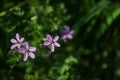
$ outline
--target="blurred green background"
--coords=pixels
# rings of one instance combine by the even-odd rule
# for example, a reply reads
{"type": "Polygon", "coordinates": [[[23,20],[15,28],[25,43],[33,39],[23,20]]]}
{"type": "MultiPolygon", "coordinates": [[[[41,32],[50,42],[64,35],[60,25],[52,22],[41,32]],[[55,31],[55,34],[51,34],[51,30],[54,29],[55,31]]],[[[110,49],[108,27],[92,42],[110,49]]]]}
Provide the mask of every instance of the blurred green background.
{"type": "Polygon", "coordinates": [[[120,0],[1,0],[0,3],[0,80],[120,80],[120,0]],[[25,40],[29,42],[33,46],[37,46],[37,51],[35,52],[36,58],[33,60],[29,59],[25,63],[22,59],[23,55],[19,54],[16,49],[14,50],[10,50],[11,42],[10,44],[10,39],[15,37],[16,32],[20,34],[20,35],[25,37],[25,40]],[[50,54],[48,48],[43,46],[43,39],[48,33],[53,35],[53,36],[57,35],[61,36],[59,32],[60,29],[65,28],[66,25],[68,25],[74,30],[73,39],[74,40],[70,40],[62,41],[60,38],[59,42],[62,46],[60,48],[56,48],[54,53],[50,54]]]}

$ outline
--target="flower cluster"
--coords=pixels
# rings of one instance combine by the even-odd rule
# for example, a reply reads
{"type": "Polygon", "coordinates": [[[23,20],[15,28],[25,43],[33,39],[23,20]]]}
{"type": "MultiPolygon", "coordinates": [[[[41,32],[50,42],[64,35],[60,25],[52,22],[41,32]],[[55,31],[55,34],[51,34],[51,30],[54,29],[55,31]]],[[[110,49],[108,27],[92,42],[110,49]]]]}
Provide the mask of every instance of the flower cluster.
{"type": "MultiPolygon", "coordinates": [[[[24,42],[24,37],[21,37],[21,39],[18,33],[16,35],[16,39],[12,39],[10,40],[13,45],[10,47],[12,50],[17,47],[18,48],[18,52],[24,54],[23,60],[26,61],[27,61],[28,57],[28,56],[33,59],[35,58],[35,56],[34,52],[36,51],[36,47],[29,47],[29,46],[28,42],[24,42]]],[[[54,52],[55,50],[55,46],[58,47],[60,47],[60,45],[57,41],[59,40],[59,36],[52,37],[50,34],[47,34],[43,44],[44,46],[48,46],[49,47],[51,52],[54,52]]],[[[64,29],[60,30],[61,36],[61,37],[63,40],[67,39],[71,39],[69,40],[73,39],[73,36],[72,35],[74,31],[69,28],[71,27],[67,26],[66,29],[64,29]]]]}
{"type": "Polygon", "coordinates": [[[25,54],[24,55],[23,61],[24,60],[25,62],[28,58],[29,55],[33,60],[35,57],[35,56],[33,52],[37,51],[36,50],[36,47],[30,47],[29,49],[29,45],[28,42],[24,42],[24,37],[20,38],[19,34],[17,32],[16,37],[16,39],[12,39],[10,40],[12,44],[13,42],[13,45],[9,48],[13,49],[17,47],[18,48],[18,52],[21,53],[25,54]],[[24,47],[23,48],[20,46],[24,45],[24,47]]]}

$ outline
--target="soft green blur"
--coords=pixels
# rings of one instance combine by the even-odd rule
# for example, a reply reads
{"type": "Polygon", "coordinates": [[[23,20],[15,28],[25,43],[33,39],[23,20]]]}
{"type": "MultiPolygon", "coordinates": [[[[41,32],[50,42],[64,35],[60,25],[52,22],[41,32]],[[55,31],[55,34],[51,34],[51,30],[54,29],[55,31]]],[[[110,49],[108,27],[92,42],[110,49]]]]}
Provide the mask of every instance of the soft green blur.
{"type": "Polygon", "coordinates": [[[0,80],[120,80],[120,0],[1,0],[0,3],[0,80]],[[25,63],[23,60],[23,55],[17,52],[17,49],[11,50],[10,49],[11,44],[10,41],[11,38],[15,38],[15,33],[19,33],[20,35],[25,37],[25,40],[29,42],[31,46],[37,46],[37,51],[35,52],[36,58],[34,59],[28,59],[25,63]],[[55,48],[55,53],[50,53],[48,47],[43,46],[43,40],[46,36],[46,34],[50,34],[53,36],[59,35],[61,37],[60,30],[64,28],[68,24],[74,31],[73,40],[67,40],[63,41],[61,38],[58,42],[61,44],[61,48],[55,48]]]}

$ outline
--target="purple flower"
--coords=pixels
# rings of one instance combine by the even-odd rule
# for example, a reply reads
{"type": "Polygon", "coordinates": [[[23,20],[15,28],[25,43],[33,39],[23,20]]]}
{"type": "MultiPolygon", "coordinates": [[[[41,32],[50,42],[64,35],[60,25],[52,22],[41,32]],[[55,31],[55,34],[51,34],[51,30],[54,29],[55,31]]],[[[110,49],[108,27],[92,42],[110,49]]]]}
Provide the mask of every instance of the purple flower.
{"type": "Polygon", "coordinates": [[[14,49],[16,47],[20,48],[22,43],[23,43],[24,39],[24,37],[20,38],[19,34],[17,32],[16,35],[16,39],[11,39],[10,42],[14,44],[9,48],[14,49]]]}
{"type": "Polygon", "coordinates": [[[36,47],[29,47],[29,46],[28,42],[25,42],[24,44],[24,48],[19,48],[18,52],[21,53],[25,54],[24,55],[24,56],[23,60],[26,61],[28,58],[29,55],[33,60],[35,58],[35,54],[34,53],[32,53],[36,51],[36,47]]]}
{"type": "Polygon", "coordinates": [[[60,31],[62,35],[62,39],[64,40],[67,39],[73,39],[73,36],[72,35],[74,31],[69,29],[71,28],[68,26],[67,25],[66,29],[64,29],[60,31]]]}
{"type": "Polygon", "coordinates": [[[54,53],[54,46],[60,47],[60,45],[61,44],[57,43],[57,41],[59,38],[59,36],[55,36],[54,38],[50,37],[52,36],[48,34],[48,35],[45,36],[47,37],[44,43],[44,46],[49,46],[52,53],[53,51],[54,53]]]}

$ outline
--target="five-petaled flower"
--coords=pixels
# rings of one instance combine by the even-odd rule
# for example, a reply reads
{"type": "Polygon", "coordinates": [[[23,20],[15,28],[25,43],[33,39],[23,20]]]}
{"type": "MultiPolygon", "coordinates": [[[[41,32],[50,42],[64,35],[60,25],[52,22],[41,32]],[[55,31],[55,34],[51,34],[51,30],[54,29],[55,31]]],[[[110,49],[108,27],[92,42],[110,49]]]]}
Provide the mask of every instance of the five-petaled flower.
{"type": "Polygon", "coordinates": [[[54,46],[60,47],[60,45],[57,41],[59,38],[59,36],[55,36],[54,38],[50,37],[52,36],[48,34],[48,35],[45,36],[47,37],[44,43],[44,46],[49,46],[52,53],[53,51],[54,53],[55,48],[54,50],[54,46]]]}
{"type": "Polygon", "coordinates": [[[63,40],[68,39],[73,39],[73,36],[72,35],[74,31],[69,28],[71,27],[67,26],[66,29],[63,29],[60,31],[62,35],[62,38],[63,40]]]}
{"type": "Polygon", "coordinates": [[[35,54],[34,53],[32,53],[36,51],[36,47],[29,47],[29,46],[28,42],[25,42],[24,44],[24,48],[19,48],[18,51],[19,53],[23,53],[24,55],[23,61],[24,60],[25,62],[28,58],[29,55],[33,60],[35,58],[35,54]]]}
{"type": "Polygon", "coordinates": [[[24,37],[20,38],[19,34],[17,32],[16,35],[16,39],[11,39],[10,42],[14,44],[10,47],[10,49],[14,49],[16,47],[20,48],[24,40],[24,37]]]}

